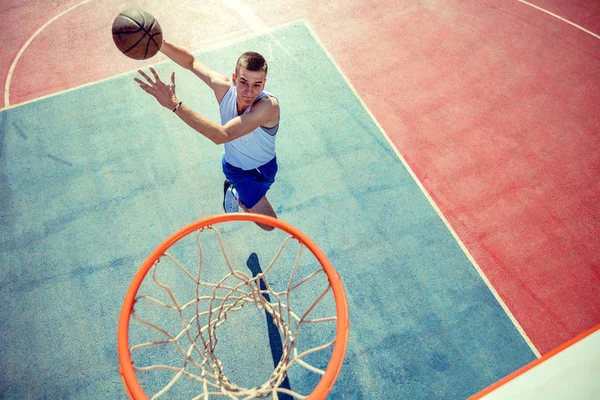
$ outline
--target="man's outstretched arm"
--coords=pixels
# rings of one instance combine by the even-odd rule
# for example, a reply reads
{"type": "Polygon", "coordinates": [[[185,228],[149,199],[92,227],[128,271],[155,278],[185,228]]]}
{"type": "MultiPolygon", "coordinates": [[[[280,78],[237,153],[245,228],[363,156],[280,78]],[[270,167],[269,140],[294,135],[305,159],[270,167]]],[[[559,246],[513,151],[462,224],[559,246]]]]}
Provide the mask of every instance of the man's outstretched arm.
{"type": "Polygon", "coordinates": [[[279,107],[276,99],[263,100],[255,104],[250,112],[234,118],[223,126],[217,124],[190,108],[176,97],[175,72],[172,73],[170,86],[163,83],[154,69],[150,67],[154,80],[141,70],[138,71],[145,81],[135,78],[134,79],[144,91],[153,96],[162,106],[175,112],[185,123],[204,136],[217,144],[222,144],[228,142],[251,132],[269,121],[277,118],[279,114],[279,107]]]}
{"type": "Polygon", "coordinates": [[[209,86],[213,91],[219,103],[231,85],[231,84],[226,75],[212,70],[205,65],[201,63],[187,50],[166,41],[163,41],[160,51],[183,68],[191,71],[209,86]]]}

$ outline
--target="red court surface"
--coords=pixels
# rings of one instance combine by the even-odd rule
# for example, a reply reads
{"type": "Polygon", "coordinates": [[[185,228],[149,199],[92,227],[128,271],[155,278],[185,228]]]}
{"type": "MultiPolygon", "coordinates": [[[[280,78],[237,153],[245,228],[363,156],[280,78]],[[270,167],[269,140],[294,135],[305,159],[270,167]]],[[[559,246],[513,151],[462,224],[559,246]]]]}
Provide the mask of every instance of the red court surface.
{"type": "MultiPolygon", "coordinates": [[[[307,21],[415,174],[538,351],[542,355],[600,322],[600,222],[598,214],[600,159],[600,39],[566,22],[518,0],[486,1],[345,1],[324,3],[313,0],[285,4],[272,0],[206,2],[200,9],[196,1],[142,1],[134,6],[150,11],[161,22],[166,39],[196,51],[300,19],[307,21]]],[[[27,3],[10,0],[1,4],[2,52],[0,56],[0,79],[3,88],[2,107],[15,105],[165,60],[160,56],[142,63],[126,59],[115,49],[109,30],[115,15],[130,4],[119,1],[59,1],[27,3]]],[[[593,33],[600,34],[600,2],[537,0],[530,2],[593,33]]]]}

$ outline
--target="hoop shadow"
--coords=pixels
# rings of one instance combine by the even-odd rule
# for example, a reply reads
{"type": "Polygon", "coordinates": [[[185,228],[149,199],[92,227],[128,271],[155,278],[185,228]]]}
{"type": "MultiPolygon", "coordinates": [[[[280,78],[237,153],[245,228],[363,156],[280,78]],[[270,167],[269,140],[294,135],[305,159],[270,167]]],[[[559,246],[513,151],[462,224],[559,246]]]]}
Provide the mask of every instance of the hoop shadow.
{"type": "MultiPolygon", "coordinates": [[[[266,320],[269,339],[274,366],[275,368],[277,366],[283,354],[283,348],[281,336],[279,330],[273,322],[273,319],[272,315],[265,311],[266,320]]],[[[258,256],[254,253],[252,253],[247,260],[247,266],[250,270],[253,276],[254,277],[263,272],[260,266],[258,256]]],[[[287,374],[280,386],[280,387],[291,390],[291,388],[287,374]]],[[[277,393],[280,400],[293,400],[293,397],[284,393],[277,393]]],[[[261,278],[260,285],[260,290],[266,290],[266,286],[261,278]]],[[[270,296],[266,293],[263,295],[266,300],[270,302],[270,296]]]]}

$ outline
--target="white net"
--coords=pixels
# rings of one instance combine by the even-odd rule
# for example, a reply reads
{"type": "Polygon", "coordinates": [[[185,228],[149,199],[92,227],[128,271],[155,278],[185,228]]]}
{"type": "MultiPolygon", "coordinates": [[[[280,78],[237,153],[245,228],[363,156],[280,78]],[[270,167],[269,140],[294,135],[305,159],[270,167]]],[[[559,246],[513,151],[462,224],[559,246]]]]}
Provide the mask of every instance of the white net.
{"type": "Polygon", "coordinates": [[[265,238],[240,234],[238,227],[225,227],[221,230],[232,239],[225,240],[218,226],[210,226],[198,230],[181,239],[156,261],[139,290],[131,316],[130,331],[130,352],[138,380],[149,397],[206,399],[220,397],[235,399],[272,398],[277,399],[306,398],[324,373],[335,341],[335,301],[328,278],[319,262],[305,245],[285,232],[265,238]],[[235,248],[232,252],[245,258],[249,252],[247,246],[259,246],[261,256],[270,255],[263,271],[259,265],[257,252],[253,251],[243,267],[226,253],[226,247],[235,248]],[[234,238],[235,233],[247,239],[234,238]]]}

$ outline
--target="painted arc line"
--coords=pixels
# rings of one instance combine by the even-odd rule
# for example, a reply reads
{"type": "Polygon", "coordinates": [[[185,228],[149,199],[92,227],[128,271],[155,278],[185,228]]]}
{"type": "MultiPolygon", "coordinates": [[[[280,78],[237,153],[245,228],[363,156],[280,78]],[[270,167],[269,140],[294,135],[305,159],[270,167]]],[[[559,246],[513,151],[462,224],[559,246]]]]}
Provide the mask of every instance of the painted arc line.
{"type": "Polygon", "coordinates": [[[5,85],[4,100],[4,107],[8,107],[10,104],[9,100],[10,96],[10,86],[13,73],[19,60],[26,49],[29,45],[35,38],[38,35],[49,25],[56,20],[69,12],[82,5],[90,1],[91,0],[85,0],[65,10],[54,17],[48,21],[37,30],[27,41],[22,47],[13,61],[9,70],[6,81],[5,85]]]}
{"type": "Polygon", "coordinates": [[[361,104],[367,112],[411,176],[452,235],[458,244],[480,276],[483,281],[496,299],[515,327],[537,358],[541,357],[540,353],[505,303],[500,296],[467,248],[454,230],[433,199],[429,194],[419,179],[399,151],[360,96],[354,87],[331,55],[320,40],[311,26],[306,22],[308,28],[314,38],[329,58],[361,104]]]}
{"type": "MultiPolygon", "coordinates": [[[[27,41],[22,47],[13,61],[9,70],[5,84],[4,103],[4,107],[0,108],[0,111],[10,108],[10,85],[14,71],[19,60],[26,49],[31,43],[46,27],[59,18],[71,11],[91,0],[84,0],[60,13],[48,21],[37,30],[27,41]]],[[[267,25],[253,9],[245,4],[240,0],[222,0],[224,4],[238,14],[251,28],[255,35],[266,32],[268,32],[271,37],[272,35],[267,25]]],[[[68,90],[62,91],[25,102],[18,105],[28,103],[72,90],[68,90]]],[[[115,77],[110,77],[93,83],[98,83],[115,77]]],[[[75,89],[87,86],[87,84],[72,88],[75,89]]]]}
{"type": "MultiPolygon", "coordinates": [[[[194,54],[202,51],[206,51],[218,49],[251,39],[264,34],[272,35],[272,32],[283,28],[287,26],[299,23],[305,23],[303,18],[271,27],[265,32],[253,32],[250,34],[245,34],[241,31],[232,32],[219,38],[211,39],[201,42],[200,47],[192,52],[194,54]]],[[[136,68],[131,70],[114,75],[109,77],[86,83],[70,88],[64,89],[16,104],[0,107],[0,112],[6,110],[16,108],[59,95],[77,90],[124,76],[131,74],[139,70],[141,68],[136,68]]],[[[155,63],[146,67],[157,66],[171,62],[171,60],[166,60],[159,63],[155,63]]]]}
{"type": "Polygon", "coordinates": [[[517,0],[520,2],[538,10],[543,12],[564,22],[573,26],[578,29],[598,39],[600,39],[600,36],[564,18],[540,7],[523,0],[517,0]]]}

